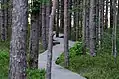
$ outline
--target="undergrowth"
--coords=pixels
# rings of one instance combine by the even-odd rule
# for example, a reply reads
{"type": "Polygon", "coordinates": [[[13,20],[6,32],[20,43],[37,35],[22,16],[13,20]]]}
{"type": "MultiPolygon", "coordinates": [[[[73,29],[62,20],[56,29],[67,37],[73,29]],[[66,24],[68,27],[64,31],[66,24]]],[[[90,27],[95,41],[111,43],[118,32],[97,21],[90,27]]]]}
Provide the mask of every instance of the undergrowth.
{"type": "MultiPolygon", "coordinates": [[[[82,52],[82,43],[80,42],[76,42],[76,44],[69,50],[70,64],[69,68],[68,69],[72,71],[80,74],[86,78],[89,79],[119,79],[119,57],[118,55],[115,63],[114,61],[114,57],[112,56],[111,49],[111,36],[106,33],[104,35],[103,43],[102,41],[102,46],[101,50],[98,50],[97,52],[97,56],[94,57],[90,56],[88,50],[87,51],[86,55],[83,55],[82,52]]],[[[56,63],[62,65],[60,66],[64,66],[64,54],[63,54],[57,59],[56,63]]],[[[118,46],[117,47],[119,46],[117,43],[118,46]]]]}
{"type": "MultiPolygon", "coordinates": [[[[8,79],[9,65],[9,41],[4,41],[6,42],[0,41],[0,79],[8,79]]],[[[31,69],[27,69],[27,79],[45,79],[45,70],[31,69]]]]}

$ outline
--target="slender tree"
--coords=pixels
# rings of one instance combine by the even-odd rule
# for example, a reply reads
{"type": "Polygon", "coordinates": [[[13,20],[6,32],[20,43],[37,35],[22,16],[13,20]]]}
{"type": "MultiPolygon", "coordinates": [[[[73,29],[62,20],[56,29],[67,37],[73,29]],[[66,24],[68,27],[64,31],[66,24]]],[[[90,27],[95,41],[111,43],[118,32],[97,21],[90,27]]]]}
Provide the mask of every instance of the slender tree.
{"type": "Polygon", "coordinates": [[[60,31],[63,32],[64,24],[64,0],[59,0],[61,1],[60,4],[61,7],[60,8],[61,13],[60,14],[60,31]]]}
{"type": "Polygon", "coordinates": [[[57,0],[57,10],[56,21],[57,21],[56,26],[56,37],[59,37],[59,0],[57,0]]]}
{"type": "Polygon", "coordinates": [[[109,0],[106,0],[106,7],[105,20],[105,29],[109,28],[108,27],[108,4],[109,0]]]}
{"type": "Polygon", "coordinates": [[[116,29],[117,31],[116,27],[117,29],[117,18],[118,10],[116,6],[117,4],[117,0],[115,0],[112,2],[113,8],[113,18],[114,22],[113,20],[113,26],[112,39],[112,52],[115,58],[116,58],[117,54],[117,44],[116,46],[117,42],[117,38],[116,33],[117,35],[116,31],[117,33],[116,29]]]}
{"type": "Polygon", "coordinates": [[[47,35],[46,32],[47,34],[46,29],[46,1],[43,1],[42,4],[42,41],[43,47],[46,51],[47,49],[48,43],[47,39],[47,35]]]}
{"type": "Polygon", "coordinates": [[[53,27],[54,19],[56,12],[56,8],[57,0],[53,0],[53,4],[52,9],[50,16],[49,27],[49,36],[48,47],[47,60],[47,66],[46,75],[46,79],[51,79],[51,75],[52,63],[52,55],[53,41],[53,27]]]}
{"type": "Polygon", "coordinates": [[[6,8],[7,5],[5,3],[7,2],[5,0],[1,0],[1,10],[2,8],[1,13],[1,40],[4,41],[7,39],[7,23],[6,25],[7,21],[6,23],[7,19],[6,13],[7,15],[6,10],[7,6],[6,8]]]}
{"type": "Polygon", "coordinates": [[[27,66],[26,57],[27,59],[26,54],[26,38],[27,34],[25,33],[27,33],[28,19],[28,0],[13,0],[12,3],[13,1],[12,5],[13,3],[12,18],[12,36],[10,46],[10,59],[9,74],[9,79],[26,79],[26,70],[27,66]]]}
{"type": "Polygon", "coordinates": [[[68,3],[68,24],[69,28],[68,26],[69,32],[68,30],[69,39],[71,39],[71,35],[72,25],[72,0],[69,0],[68,3]]]}
{"type": "Polygon", "coordinates": [[[114,0],[110,0],[110,33],[112,34],[113,22],[113,8],[112,1],[114,0]]]}
{"type": "Polygon", "coordinates": [[[69,58],[68,45],[68,0],[64,0],[64,48],[65,62],[65,67],[68,67],[69,65],[69,58]]]}
{"type": "Polygon", "coordinates": [[[82,33],[83,31],[82,35],[83,34],[82,40],[83,44],[83,53],[86,53],[85,49],[86,51],[86,0],[83,0],[83,8],[84,6],[83,10],[83,14],[84,12],[83,17],[83,28],[82,33]]]}
{"type": "Polygon", "coordinates": [[[89,44],[90,41],[89,36],[90,35],[89,32],[89,16],[90,12],[89,14],[90,10],[90,0],[86,1],[86,15],[83,16],[86,16],[86,47],[90,48],[89,47],[90,42],[89,44]]]}
{"type": "Polygon", "coordinates": [[[49,33],[49,23],[51,10],[51,0],[47,0],[46,3],[46,42],[48,47],[48,41],[49,37],[48,39],[49,33]]]}
{"type": "MultiPolygon", "coordinates": [[[[80,7],[79,6],[79,0],[76,0],[76,4],[75,2],[76,8],[75,6],[76,10],[76,20],[75,18],[76,24],[76,39],[78,42],[80,33],[79,30],[79,11],[81,13],[79,10],[79,8],[82,8],[80,7]]],[[[81,21],[80,24],[81,26],[81,21]]]]}

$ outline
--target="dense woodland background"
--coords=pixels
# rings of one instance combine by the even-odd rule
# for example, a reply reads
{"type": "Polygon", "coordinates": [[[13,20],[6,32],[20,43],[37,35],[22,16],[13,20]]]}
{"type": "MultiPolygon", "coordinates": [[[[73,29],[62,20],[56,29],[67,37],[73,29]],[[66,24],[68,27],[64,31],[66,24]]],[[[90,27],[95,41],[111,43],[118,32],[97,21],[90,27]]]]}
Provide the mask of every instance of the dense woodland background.
{"type": "Polygon", "coordinates": [[[59,42],[55,42],[54,37],[64,38],[64,51],[62,55],[57,59],[56,63],[72,71],[80,74],[88,79],[119,79],[119,55],[118,57],[119,48],[119,0],[0,0],[0,56],[0,79],[28,79],[51,79],[52,53],[52,49],[54,45],[59,44],[59,42]],[[47,54],[48,59],[46,72],[45,70],[38,70],[38,55],[48,50],[47,54]],[[68,45],[68,39],[77,42],[74,46],[68,50],[69,46],[68,45]],[[60,34],[65,34],[61,37],[60,34]]]}

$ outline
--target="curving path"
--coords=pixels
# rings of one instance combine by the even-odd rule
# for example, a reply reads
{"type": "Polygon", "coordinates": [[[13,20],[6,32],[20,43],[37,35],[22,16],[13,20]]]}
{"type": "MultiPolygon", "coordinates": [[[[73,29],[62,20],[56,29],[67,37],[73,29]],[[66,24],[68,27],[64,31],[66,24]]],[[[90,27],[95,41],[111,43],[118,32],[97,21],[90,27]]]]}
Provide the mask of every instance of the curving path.
{"type": "MultiPolygon", "coordinates": [[[[56,64],[55,63],[56,60],[61,54],[64,50],[64,44],[63,46],[64,42],[64,39],[62,38],[57,38],[55,37],[53,38],[59,42],[61,43],[54,46],[53,47],[53,56],[52,60],[53,58],[52,63],[53,61],[52,66],[52,79],[85,79],[85,78],[76,73],[70,71],[56,64]]],[[[38,65],[39,69],[46,69],[47,57],[47,51],[45,51],[45,52],[39,55],[39,64],[38,65]]],[[[74,43],[75,42],[69,41],[69,47],[72,47],[74,43]]]]}

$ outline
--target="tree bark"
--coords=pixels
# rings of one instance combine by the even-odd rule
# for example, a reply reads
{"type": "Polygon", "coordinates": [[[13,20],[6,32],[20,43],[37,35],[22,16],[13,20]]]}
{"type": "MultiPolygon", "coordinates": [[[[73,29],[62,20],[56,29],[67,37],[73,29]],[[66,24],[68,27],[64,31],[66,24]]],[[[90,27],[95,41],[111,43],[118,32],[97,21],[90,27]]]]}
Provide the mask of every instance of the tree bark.
{"type": "Polygon", "coordinates": [[[44,49],[47,50],[48,44],[46,32],[46,3],[44,1],[42,4],[42,44],[44,49]]]}
{"type": "Polygon", "coordinates": [[[108,27],[108,2],[110,1],[106,0],[106,7],[105,20],[105,29],[109,28],[108,27]]]}
{"type": "Polygon", "coordinates": [[[57,9],[56,22],[56,37],[59,37],[59,0],[57,0],[57,9]]]}
{"type": "Polygon", "coordinates": [[[10,58],[9,73],[9,79],[26,79],[26,70],[27,66],[26,57],[27,59],[26,52],[26,45],[27,39],[26,41],[27,36],[27,32],[28,20],[28,0],[14,0],[12,1],[13,3],[12,18],[12,36],[10,46],[10,58]]]}
{"type": "Polygon", "coordinates": [[[112,1],[114,0],[110,0],[110,31],[111,29],[110,33],[112,33],[113,23],[113,8],[112,1]]]}
{"type": "Polygon", "coordinates": [[[47,4],[46,2],[46,38],[47,48],[48,46],[48,42],[49,36],[48,38],[49,34],[49,23],[51,10],[51,0],[48,0],[47,4]]]}
{"type": "MultiPolygon", "coordinates": [[[[81,31],[79,30],[81,26],[79,26],[79,16],[82,16],[78,14],[81,13],[81,11],[79,11],[79,8],[82,8],[78,6],[82,3],[79,4],[79,0],[76,0],[76,2],[75,5],[77,6],[75,8],[76,8],[76,20],[75,21],[76,21],[76,41],[78,41],[79,40],[80,32],[79,31],[81,31]]],[[[80,21],[81,21],[81,18],[80,18],[80,21]]],[[[81,22],[80,23],[81,23],[81,22]]],[[[81,25],[81,24],[80,24],[81,25]]]]}
{"type": "Polygon", "coordinates": [[[30,54],[29,55],[29,61],[30,59],[29,63],[29,67],[35,69],[33,68],[38,68],[38,62],[39,48],[39,13],[32,13],[31,16],[31,24],[30,37],[30,41],[29,48],[30,46],[29,51],[30,54]]]}
{"type": "Polygon", "coordinates": [[[89,44],[90,41],[89,36],[90,35],[89,30],[89,20],[90,8],[90,0],[89,1],[85,1],[87,2],[86,5],[87,6],[86,9],[86,47],[90,48],[89,47],[90,42],[89,44]]]}
{"type": "Polygon", "coordinates": [[[68,44],[68,0],[64,0],[64,51],[65,63],[65,67],[68,67],[69,65],[69,57],[68,44]]]}
{"type": "Polygon", "coordinates": [[[60,19],[60,31],[63,32],[64,24],[64,0],[61,0],[61,4],[60,4],[61,6],[60,10],[61,8],[60,19]]]}
{"type": "Polygon", "coordinates": [[[56,12],[56,6],[57,2],[56,4],[57,0],[53,0],[53,4],[51,13],[50,17],[49,28],[49,36],[48,47],[47,60],[47,64],[46,75],[46,79],[51,79],[51,75],[52,63],[52,55],[53,41],[53,27],[54,19],[56,12]]]}
{"type": "Polygon", "coordinates": [[[116,47],[117,41],[116,33],[117,29],[116,31],[117,25],[117,18],[118,10],[116,6],[117,4],[117,0],[115,0],[112,2],[113,10],[113,18],[114,22],[113,20],[113,26],[112,39],[112,52],[115,58],[116,58],[117,54],[117,45],[116,47]]]}
{"type": "Polygon", "coordinates": [[[1,14],[2,18],[1,19],[1,40],[4,41],[7,39],[7,27],[6,20],[7,22],[6,11],[6,7],[4,6],[6,2],[5,0],[1,0],[1,6],[2,4],[1,10],[2,8],[1,14]]]}
{"type": "Polygon", "coordinates": [[[95,17],[96,11],[95,13],[95,8],[96,4],[95,6],[95,0],[90,0],[90,18],[89,22],[90,36],[90,52],[91,56],[95,56],[96,54],[96,34],[95,36],[96,30],[96,26],[95,17]]]}
{"type": "Polygon", "coordinates": [[[68,27],[69,31],[68,30],[69,37],[67,38],[71,39],[71,35],[72,23],[72,16],[71,18],[72,14],[72,10],[71,12],[72,8],[72,0],[69,0],[68,3],[68,23],[69,29],[68,27]]]}

